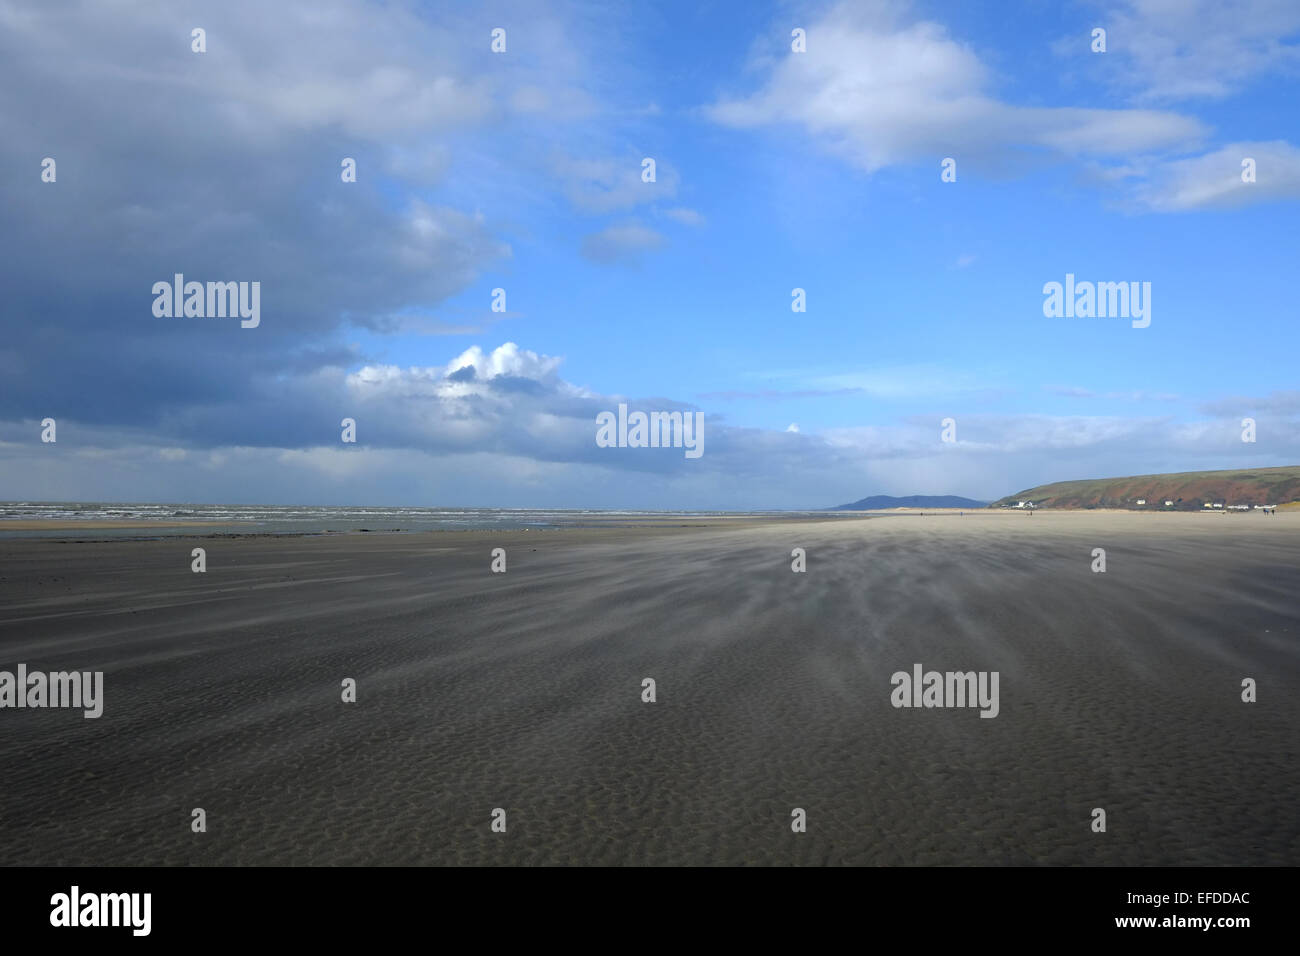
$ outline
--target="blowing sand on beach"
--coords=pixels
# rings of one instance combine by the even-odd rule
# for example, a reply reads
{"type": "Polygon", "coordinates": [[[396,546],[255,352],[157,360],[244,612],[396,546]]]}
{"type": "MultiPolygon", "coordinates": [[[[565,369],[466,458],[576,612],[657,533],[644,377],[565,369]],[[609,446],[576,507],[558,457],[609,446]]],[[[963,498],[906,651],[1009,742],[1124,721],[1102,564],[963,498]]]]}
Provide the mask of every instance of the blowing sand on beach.
{"type": "Polygon", "coordinates": [[[1260,699],[1291,700],[1300,688],[1300,517],[1214,523],[1196,515],[1043,512],[1036,516],[984,513],[559,530],[68,542],[12,539],[0,542],[0,573],[6,593],[0,632],[7,660],[105,673],[106,703],[101,719],[8,710],[0,764],[25,768],[5,786],[6,862],[91,865],[292,864],[1297,864],[1300,844],[1294,804],[1300,719],[1295,708],[1254,709],[1240,701],[1242,676],[1260,680],[1260,699]],[[892,673],[936,670],[1000,674],[997,719],[980,719],[977,709],[907,709],[890,706],[892,673]],[[194,841],[188,827],[167,826],[179,802],[221,817],[222,840],[194,841]],[[493,840],[486,810],[507,808],[510,840],[493,840]],[[1087,824],[1095,806],[1107,808],[1109,840],[1097,840],[1087,824]],[[356,705],[339,705],[342,679],[356,680],[356,705]],[[192,574],[189,553],[205,545],[207,573],[192,574]],[[807,810],[807,832],[790,831],[792,808],[807,810]],[[490,571],[494,548],[505,549],[507,573],[490,571]],[[791,572],[793,549],[804,549],[807,572],[791,572]],[[1098,544],[1106,545],[1106,573],[1092,571],[1098,544]],[[654,679],[656,702],[643,702],[644,679],[654,679]]]}

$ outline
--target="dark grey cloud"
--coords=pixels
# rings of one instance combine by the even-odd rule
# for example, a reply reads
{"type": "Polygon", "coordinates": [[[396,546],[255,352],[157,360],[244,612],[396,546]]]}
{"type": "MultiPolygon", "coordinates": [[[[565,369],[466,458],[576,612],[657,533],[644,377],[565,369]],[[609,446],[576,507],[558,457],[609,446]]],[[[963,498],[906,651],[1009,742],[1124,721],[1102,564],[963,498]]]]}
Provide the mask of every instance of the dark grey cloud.
{"type": "MultiPolygon", "coordinates": [[[[511,249],[476,212],[426,198],[421,188],[438,181],[450,164],[445,140],[509,117],[520,86],[553,95],[573,72],[560,45],[547,62],[521,57],[486,70],[465,39],[483,31],[472,11],[446,11],[440,27],[398,3],[377,16],[371,4],[247,3],[187,7],[161,2],[128,5],[2,3],[0,7],[0,203],[6,213],[0,237],[0,283],[6,291],[0,361],[7,385],[0,393],[0,420],[49,415],[100,425],[161,428],[177,422],[214,429],[191,439],[217,444],[243,428],[249,443],[276,440],[277,428],[249,422],[309,415],[323,388],[311,376],[368,359],[345,341],[349,327],[405,332],[391,316],[435,307],[510,259],[511,249]],[[178,274],[195,281],[258,281],[261,288],[261,325],[243,330],[236,319],[159,318],[152,315],[153,284],[178,274]],[[197,25],[207,30],[207,53],[191,52],[190,30],[197,25]],[[358,182],[340,181],[342,157],[358,161],[358,182]],[[40,181],[42,158],[57,162],[57,183],[40,181]]],[[[513,20],[521,34],[544,25],[526,10],[513,20]]]]}

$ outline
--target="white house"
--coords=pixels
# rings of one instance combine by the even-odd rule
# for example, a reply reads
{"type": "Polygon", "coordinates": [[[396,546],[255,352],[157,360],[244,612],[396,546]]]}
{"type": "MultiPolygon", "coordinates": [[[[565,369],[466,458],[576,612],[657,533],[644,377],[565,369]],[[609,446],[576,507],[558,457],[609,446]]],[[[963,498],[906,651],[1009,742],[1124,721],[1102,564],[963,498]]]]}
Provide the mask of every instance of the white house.
{"type": "Polygon", "coordinates": [[[1141,506],[1146,504],[1146,499],[1142,498],[1144,499],[1137,499],[1136,504],[1141,506]]]}
{"type": "Polygon", "coordinates": [[[1204,508],[1214,508],[1213,504],[1209,502],[1205,502],[1203,505],[1204,508]]]}
{"type": "Polygon", "coordinates": [[[1165,500],[1164,505],[1167,507],[1172,507],[1175,503],[1171,500],[1165,500]]]}

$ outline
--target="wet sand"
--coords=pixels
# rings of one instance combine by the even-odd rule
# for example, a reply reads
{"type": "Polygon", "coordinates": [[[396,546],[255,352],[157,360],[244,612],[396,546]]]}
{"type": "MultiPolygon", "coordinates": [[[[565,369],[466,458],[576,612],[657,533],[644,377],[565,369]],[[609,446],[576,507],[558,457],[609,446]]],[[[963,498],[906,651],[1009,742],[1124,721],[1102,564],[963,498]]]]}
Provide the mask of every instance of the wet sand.
{"type": "Polygon", "coordinates": [[[495,533],[462,532],[84,542],[20,539],[0,540],[0,670],[104,670],[105,714],[95,721],[74,710],[0,710],[0,864],[1160,864],[1300,864],[1300,516],[969,512],[818,521],[682,522],[679,526],[495,533]],[[1000,715],[982,720],[975,709],[894,709],[889,675],[919,662],[928,669],[1000,672],[1000,715]],[[507,549],[508,572],[490,573],[491,548],[507,549]],[[207,574],[190,572],[192,547],[207,549],[207,574]],[[1240,701],[1242,677],[1257,679],[1258,703],[1240,701]],[[340,681],[357,679],[358,703],[340,702],[340,681]],[[793,547],[807,549],[807,573],[791,573],[793,547]],[[807,833],[791,833],[791,809],[807,810],[807,833]],[[1093,807],[1106,808],[1107,833],[1090,832],[1093,807]],[[208,833],[191,833],[192,808],[206,810],[208,833]],[[491,811],[506,808],[507,833],[491,833],[491,811]],[[1092,548],[1106,549],[1107,573],[1092,573],[1092,548]],[[656,679],[658,702],[641,702],[644,677],[656,679]]]}
{"type": "Polygon", "coordinates": [[[202,521],[171,521],[152,519],[114,519],[110,520],[88,519],[11,519],[0,521],[0,532],[9,531],[42,531],[103,530],[166,528],[170,529],[187,527],[204,528],[221,526],[224,522],[202,521]]]}

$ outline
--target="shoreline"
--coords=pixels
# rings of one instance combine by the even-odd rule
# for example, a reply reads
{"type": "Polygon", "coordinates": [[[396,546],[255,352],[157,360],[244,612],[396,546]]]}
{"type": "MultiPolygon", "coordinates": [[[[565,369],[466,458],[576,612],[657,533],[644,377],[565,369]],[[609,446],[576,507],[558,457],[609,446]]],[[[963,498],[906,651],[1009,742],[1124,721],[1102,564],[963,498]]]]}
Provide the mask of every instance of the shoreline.
{"type": "Polygon", "coordinates": [[[7,530],[55,530],[79,528],[99,530],[146,528],[207,527],[220,527],[229,522],[139,519],[90,519],[58,518],[56,519],[8,519],[0,520],[0,531],[7,530]]]}
{"type": "MultiPolygon", "coordinates": [[[[164,537],[242,538],[404,534],[482,532],[489,533],[539,532],[676,527],[716,528],[769,525],[820,524],[890,517],[962,517],[974,519],[1007,519],[1034,513],[1042,517],[1115,516],[1163,516],[1252,515],[1260,512],[1135,510],[1131,509],[1021,509],[895,508],[858,511],[793,512],[762,512],[697,515],[585,515],[570,522],[522,527],[507,524],[497,527],[312,528],[308,529],[261,530],[258,522],[146,519],[78,519],[74,518],[0,519],[0,541],[42,539],[40,532],[48,532],[50,540],[70,540],[69,532],[154,530],[170,532],[164,537]],[[20,536],[6,537],[6,532],[25,532],[20,536]],[[184,533],[192,528],[196,533],[190,536],[184,533]]],[[[135,536],[121,535],[102,540],[153,540],[155,536],[135,536]]],[[[1276,513],[1296,513],[1299,509],[1279,505],[1276,513]]]]}

